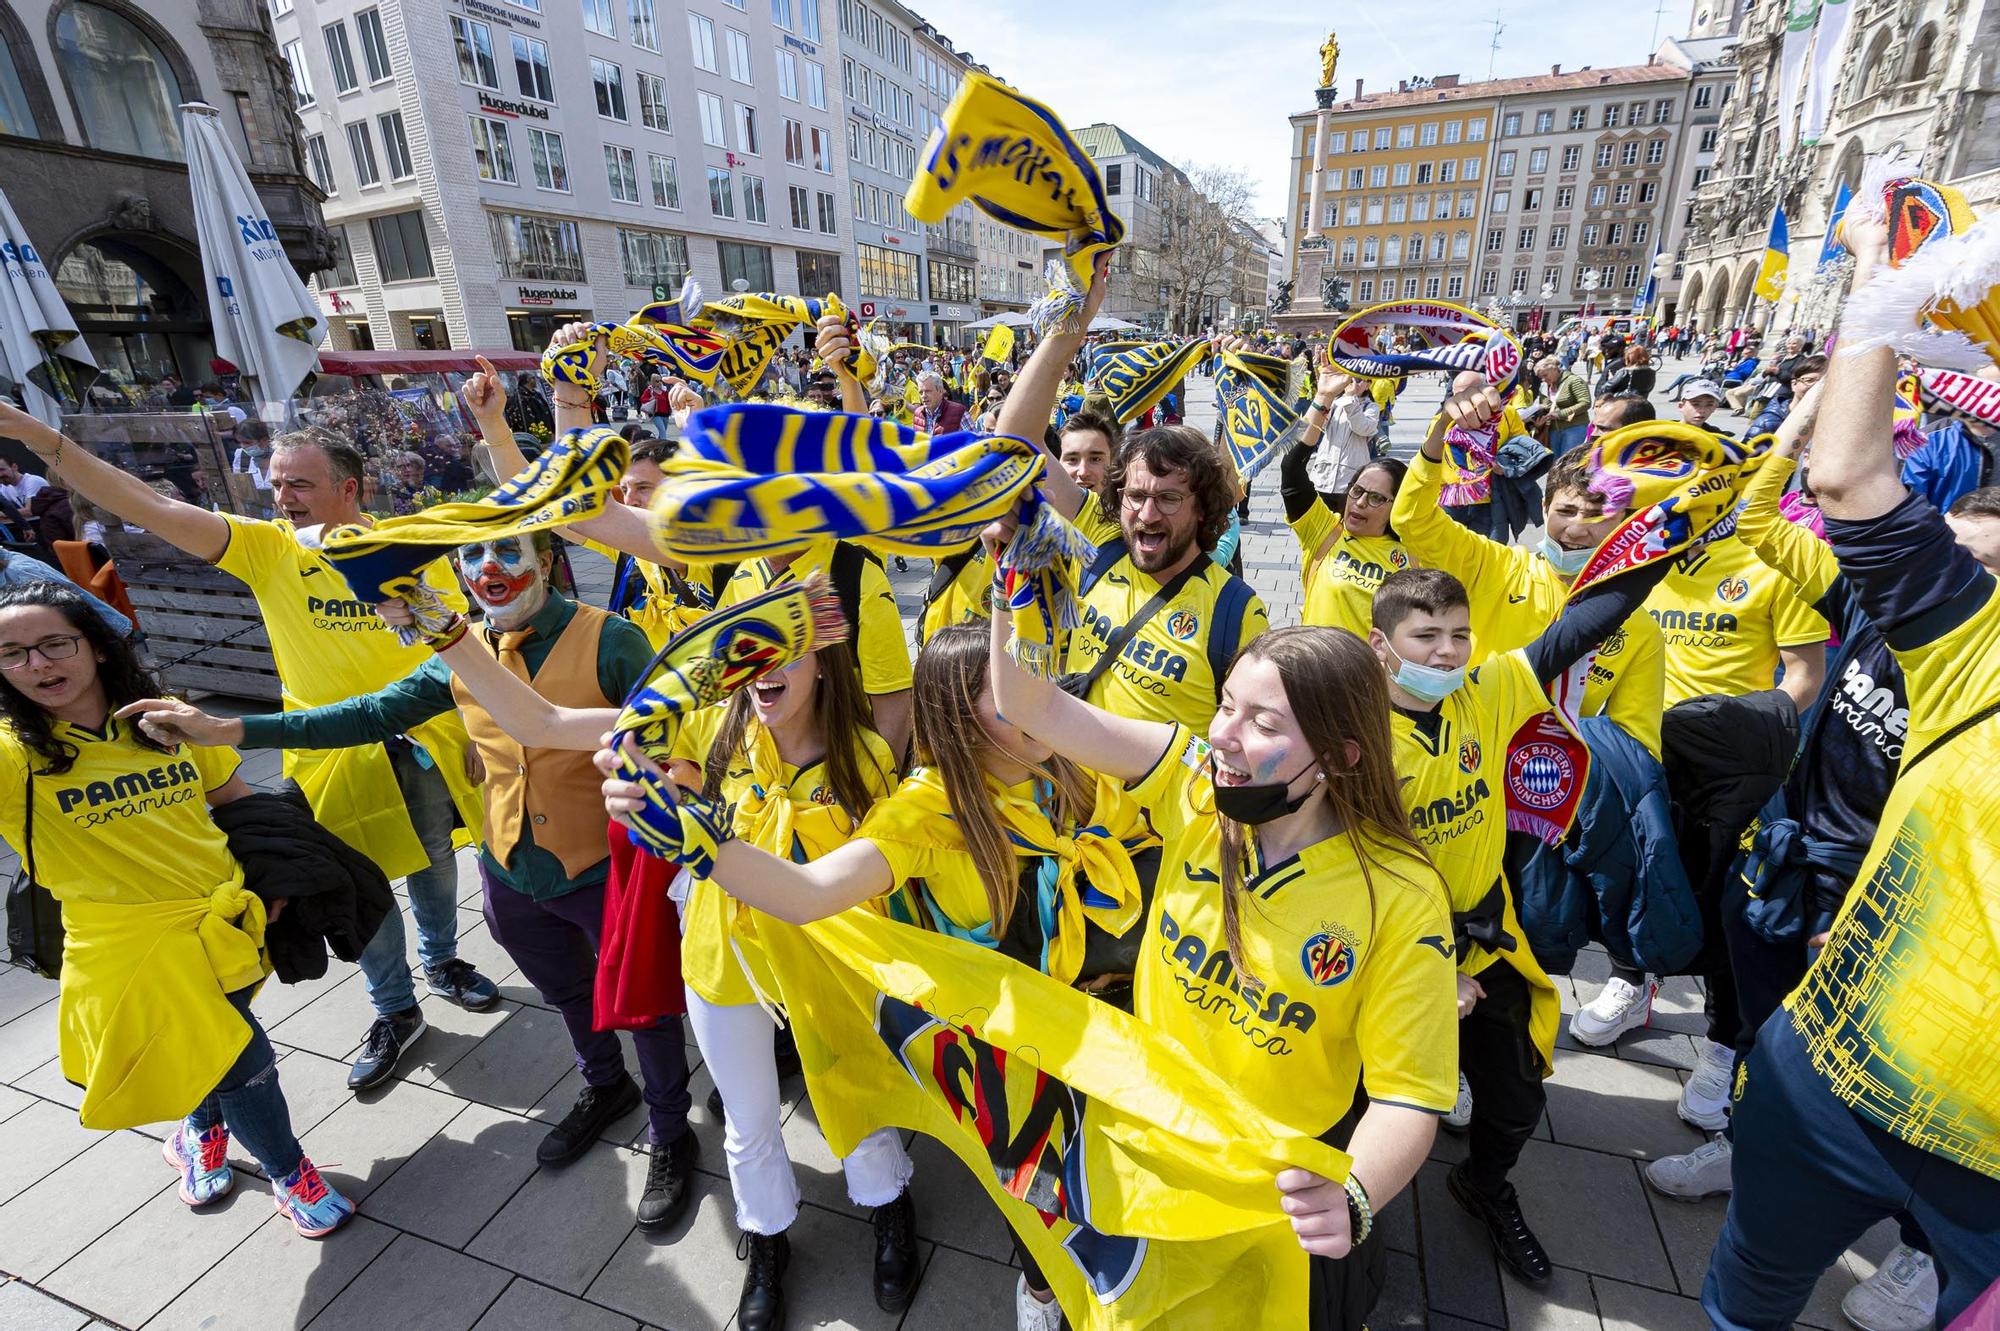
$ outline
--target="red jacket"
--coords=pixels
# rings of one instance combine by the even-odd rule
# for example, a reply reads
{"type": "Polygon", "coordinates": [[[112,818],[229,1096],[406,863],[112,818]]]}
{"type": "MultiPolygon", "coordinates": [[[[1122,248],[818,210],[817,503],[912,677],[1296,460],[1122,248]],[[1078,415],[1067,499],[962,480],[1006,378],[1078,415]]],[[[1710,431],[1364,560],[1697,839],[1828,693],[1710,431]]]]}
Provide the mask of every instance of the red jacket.
{"type": "Polygon", "coordinates": [[[915,427],[928,434],[937,435],[947,434],[964,429],[965,405],[948,398],[942,400],[934,418],[921,403],[915,410],[913,417],[915,427]]]}

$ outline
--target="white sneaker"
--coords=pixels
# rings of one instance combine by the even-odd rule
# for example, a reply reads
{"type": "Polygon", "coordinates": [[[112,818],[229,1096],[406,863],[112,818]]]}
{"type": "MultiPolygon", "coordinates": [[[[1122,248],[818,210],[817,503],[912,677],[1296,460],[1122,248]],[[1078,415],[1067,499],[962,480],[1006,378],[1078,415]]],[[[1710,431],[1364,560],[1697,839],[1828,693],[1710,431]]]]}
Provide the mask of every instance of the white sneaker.
{"type": "Polygon", "coordinates": [[[1044,1303],[1030,1293],[1024,1275],[1017,1278],[1016,1314],[1017,1318],[1017,1331],[1059,1331],[1063,1317],[1063,1312],[1058,1302],[1054,1300],[1044,1303]]]}
{"type": "Polygon", "coordinates": [[[1442,1119],[1442,1127],[1454,1132],[1464,1132],[1469,1126],[1473,1108],[1472,1092],[1464,1073],[1460,1072],[1458,1078],[1458,1092],[1454,1108],[1442,1119]]]}
{"type": "Polygon", "coordinates": [[[1611,1044],[1623,1033],[1649,1025],[1658,982],[1650,979],[1641,986],[1614,975],[1591,1002],[1582,1006],[1572,1018],[1570,1028],[1572,1036],[1585,1045],[1599,1047],[1611,1044]]]}
{"type": "Polygon", "coordinates": [[[1905,1245],[1899,1245],[1871,1277],[1852,1288],[1842,1301],[1841,1310],[1846,1319],[1861,1331],[1925,1331],[1933,1325],[1938,1297],[1938,1282],[1932,1258],[1905,1245]]]}
{"type": "Polygon", "coordinates": [[[1704,1039],[1699,1063],[1684,1087],[1676,1109],[1681,1120],[1705,1131],[1720,1131],[1728,1125],[1734,1055],[1730,1048],[1704,1039]]]}
{"type": "Polygon", "coordinates": [[[1688,1153],[1660,1158],[1648,1164],[1643,1171],[1647,1183],[1661,1195],[1676,1200],[1694,1202],[1711,1196],[1728,1194],[1732,1189],[1731,1167],[1732,1147],[1728,1139],[1719,1133],[1708,1142],[1688,1153]]]}

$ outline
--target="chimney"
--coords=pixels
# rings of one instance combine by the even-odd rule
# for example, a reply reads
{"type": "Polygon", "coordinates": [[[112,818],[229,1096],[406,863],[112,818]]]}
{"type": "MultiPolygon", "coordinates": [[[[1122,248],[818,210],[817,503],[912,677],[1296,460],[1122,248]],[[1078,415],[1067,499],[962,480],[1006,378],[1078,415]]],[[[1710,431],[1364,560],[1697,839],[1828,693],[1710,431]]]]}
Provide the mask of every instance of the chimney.
{"type": "Polygon", "coordinates": [[[1559,76],[1561,73],[1561,66],[1559,62],[1551,65],[1551,76],[1559,76]]]}
{"type": "Polygon", "coordinates": [[[1397,89],[1399,93],[1406,92],[1407,90],[1407,80],[1399,80],[1398,83],[1397,89]]]}
{"type": "Polygon", "coordinates": [[[1361,78],[1356,78],[1354,98],[1359,101],[1363,94],[1364,82],[1361,78]]]}

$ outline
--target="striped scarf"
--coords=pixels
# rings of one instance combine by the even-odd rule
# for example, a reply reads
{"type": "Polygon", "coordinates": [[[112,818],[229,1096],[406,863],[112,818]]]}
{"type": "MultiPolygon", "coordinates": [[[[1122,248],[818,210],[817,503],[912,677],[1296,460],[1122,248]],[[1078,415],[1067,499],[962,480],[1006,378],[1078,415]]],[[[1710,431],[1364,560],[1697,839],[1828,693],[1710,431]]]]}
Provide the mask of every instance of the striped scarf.
{"type": "Polygon", "coordinates": [[[1280,356],[1244,351],[1224,352],[1216,383],[1217,402],[1231,459],[1245,486],[1302,433],[1305,407],[1311,399],[1303,383],[1294,384],[1294,364],[1280,356]]]}
{"type": "Polygon", "coordinates": [[[1128,425],[1154,406],[1190,372],[1207,351],[1209,342],[1199,338],[1181,342],[1108,342],[1091,349],[1087,381],[1089,389],[1108,398],[1110,413],[1120,425],[1128,425]]]}
{"type": "Polygon", "coordinates": [[[884,553],[925,557],[968,545],[986,525],[1009,512],[1042,471],[1044,454],[1024,439],[963,433],[928,438],[896,422],[834,412],[802,412],[758,403],[707,408],[691,417],[681,454],[668,461],[652,509],[653,537],[667,559],[703,563],[802,553],[827,537],[854,540],[884,553]]]}
{"type": "Polygon", "coordinates": [[[878,360],[867,340],[859,336],[858,322],[837,295],[815,298],[768,293],[738,293],[706,305],[706,316],[715,329],[730,341],[717,374],[742,398],[754,391],[778,346],[799,328],[811,328],[827,315],[842,317],[857,334],[854,373],[863,384],[873,384],[881,372],[878,360]]]}
{"type": "Polygon", "coordinates": [[[1372,306],[1349,317],[1331,335],[1327,352],[1335,367],[1365,380],[1392,379],[1413,372],[1440,371],[1452,374],[1470,370],[1479,372],[1502,394],[1511,389],[1520,372],[1523,358],[1520,344],[1491,320],[1467,308],[1446,301],[1402,300],[1372,306]],[[1392,329],[1400,331],[1411,348],[1404,352],[1374,351],[1375,337],[1392,329]]]}

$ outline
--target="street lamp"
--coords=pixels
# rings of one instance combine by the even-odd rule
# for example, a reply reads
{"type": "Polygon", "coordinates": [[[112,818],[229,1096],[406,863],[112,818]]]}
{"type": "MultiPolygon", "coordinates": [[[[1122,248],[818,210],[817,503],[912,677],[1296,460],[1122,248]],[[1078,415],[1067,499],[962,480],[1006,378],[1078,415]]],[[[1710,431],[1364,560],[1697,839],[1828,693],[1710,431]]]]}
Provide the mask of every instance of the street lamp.
{"type": "Polygon", "coordinates": [[[1534,322],[1537,331],[1544,329],[1549,322],[1548,307],[1557,295],[1556,286],[1552,280],[1545,279],[1538,290],[1538,304],[1534,322]]]}
{"type": "Polygon", "coordinates": [[[1580,278],[1580,284],[1585,294],[1585,313],[1595,314],[1594,293],[1603,283],[1602,275],[1597,268],[1585,269],[1580,278]]]}

